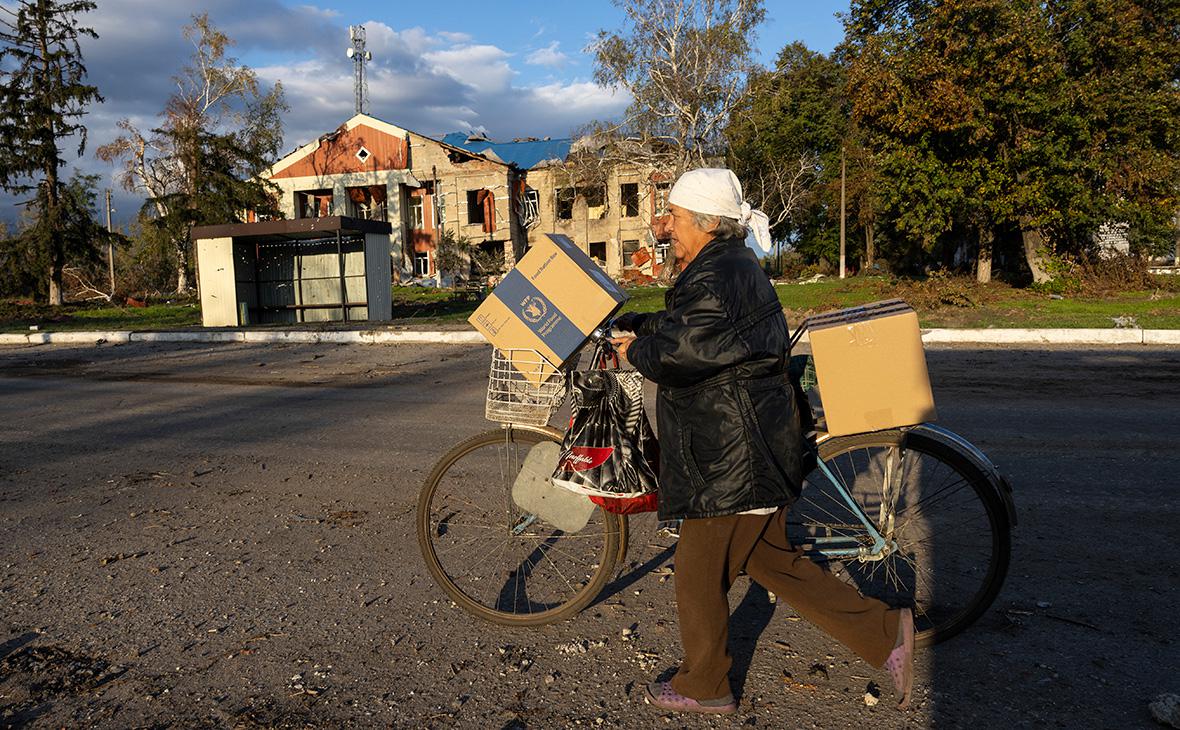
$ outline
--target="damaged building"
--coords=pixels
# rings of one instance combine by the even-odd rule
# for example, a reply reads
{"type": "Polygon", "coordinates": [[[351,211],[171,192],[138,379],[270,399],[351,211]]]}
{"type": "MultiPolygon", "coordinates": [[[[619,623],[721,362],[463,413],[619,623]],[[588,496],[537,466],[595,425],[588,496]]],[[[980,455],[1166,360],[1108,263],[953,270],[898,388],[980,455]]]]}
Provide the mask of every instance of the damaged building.
{"type": "Polygon", "coordinates": [[[665,209],[669,183],[640,166],[616,165],[594,184],[581,183],[570,158],[570,139],[523,139],[497,143],[481,135],[453,133],[436,140],[365,114],[357,114],[337,129],[281,158],[264,175],[280,189],[280,209],[289,220],[343,216],[391,223],[390,248],[394,281],[439,274],[438,250],[444,236],[461,243],[458,277],[478,275],[480,266],[507,269],[525,253],[531,241],[549,231],[568,235],[618,280],[640,280],[659,275],[668,243],[657,239],[652,223],[665,209]]]}

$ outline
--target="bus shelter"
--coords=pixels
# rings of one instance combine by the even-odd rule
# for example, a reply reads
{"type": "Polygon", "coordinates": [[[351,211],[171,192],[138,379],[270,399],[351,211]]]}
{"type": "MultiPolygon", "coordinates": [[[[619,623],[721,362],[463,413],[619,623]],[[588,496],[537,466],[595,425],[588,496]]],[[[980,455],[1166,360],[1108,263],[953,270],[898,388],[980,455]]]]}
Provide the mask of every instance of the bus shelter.
{"type": "Polygon", "coordinates": [[[339,216],[197,227],[192,230],[196,246],[203,324],[207,327],[342,321],[343,322],[391,320],[391,224],[384,222],[339,216]]]}

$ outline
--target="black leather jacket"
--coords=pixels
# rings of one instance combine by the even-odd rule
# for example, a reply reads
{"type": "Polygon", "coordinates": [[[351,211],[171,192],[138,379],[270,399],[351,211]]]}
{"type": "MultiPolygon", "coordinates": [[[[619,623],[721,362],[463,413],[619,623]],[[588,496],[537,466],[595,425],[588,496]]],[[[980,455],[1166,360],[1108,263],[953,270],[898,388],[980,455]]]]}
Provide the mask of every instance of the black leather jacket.
{"type": "Polygon", "coordinates": [[[789,505],[798,494],[803,477],[804,449],[798,407],[786,374],[789,346],[788,326],[771,283],[742,239],[712,240],[688,265],[665,295],[665,312],[638,316],[633,324],[637,337],[628,350],[628,360],[647,378],[658,384],[657,423],[661,450],[659,512],[660,519],[695,518],[729,515],[753,509],[789,505]]]}

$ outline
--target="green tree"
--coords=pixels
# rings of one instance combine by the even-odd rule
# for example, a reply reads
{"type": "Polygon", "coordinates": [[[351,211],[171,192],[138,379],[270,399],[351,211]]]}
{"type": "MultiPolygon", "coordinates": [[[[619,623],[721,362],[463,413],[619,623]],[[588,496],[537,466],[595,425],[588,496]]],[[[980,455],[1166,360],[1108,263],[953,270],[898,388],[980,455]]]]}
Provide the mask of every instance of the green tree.
{"type": "MultiPolygon", "coordinates": [[[[13,237],[0,243],[0,269],[5,273],[0,278],[0,290],[10,294],[44,296],[51,281],[38,274],[53,265],[56,252],[64,252],[62,260],[77,265],[97,264],[109,240],[119,240],[119,236],[109,233],[97,220],[95,188],[98,176],[76,173],[66,182],[59,185],[54,203],[56,214],[51,218],[46,212],[49,206],[49,189],[47,185],[40,186],[27,214],[28,224],[13,237]]],[[[64,292],[64,285],[59,281],[59,293],[64,292]]]]}
{"type": "Polygon", "coordinates": [[[0,135],[0,188],[19,193],[37,192],[31,204],[37,219],[21,239],[31,248],[26,252],[41,264],[50,304],[63,304],[62,272],[69,258],[79,252],[75,227],[79,213],[65,192],[60,170],[64,164],[62,145],[67,138],[78,138],[77,155],[84,153],[87,129],[80,122],[90,103],[103,100],[96,87],[84,83],[86,72],[78,42],[80,36],[97,38],[93,30],[78,25],[77,16],[96,8],[94,1],[20,0],[14,8],[0,5],[0,135]]]}
{"type": "Polygon", "coordinates": [[[1180,208],[1180,100],[1180,3],[1143,0],[1057,0],[1047,3],[1051,33],[1060,46],[1069,86],[1086,121],[1083,158],[1087,161],[1085,187],[1095,195],[1087,218],[1058,232],[1058,239],[1073,240],[1075,247],[1086,244],[1095,226],[1108,221],[1128,224],[1132,246],[1145,253],[1160,254],[1170,249],[1175,235],[1174,217],[1180,208]]]}
{"type": "Polygon", "coordinates": [[[847,129],[842,70],[832,58],[808,49],[801,43],[793,43],[781,49],[774,69],[753,71],[748,82],[749,92],[734,111],[725,132],[729,145],[728,163],[742,181],[746,194],[769,216],[775,239],[796,241],[796,248],[812,257],[828,255],[827,246],[812,234],[824,227],[813,224],[824,216],[823,186],[831,174],[832,161],[839,176],[839,152],[847,129]]]}
{"type": "Polygon", "coordinates": [[[912,0],[908,2],[855,1],[846,20],[846,40],[841,52],[849,59],[849,91],[855,120],[871,131],[881,166],[886,215],[898,230],[922,236],[926,244],[953,231],[968,232],[973,239],[979,279],[989,279],[996,230],[1018,230],[1026,262],[1035,282],[1049,279],[1042,259],[1048,250],[1085,247],[1102,221],[1127,222],[1138,235],[1163,239],[1162,233],[1176,206],[1176,134],[1173,123],[1177,110],[1177,11],[1161,4],[1123,0],[1063,0],[1047,3],[1030,0],[912,0]]]}
{"type": "Polygon", "coordinates": [[[657,156],[652,165],[678,173],[724,153],[723,131],[731,112],[744,96],[746,78],[753,65],[751,43],[766,14],[761,0],[611,0],[627,14],[624,28],[614,31],[601,30],[593,46],[596,82],[627,91],[633,100],[623,123],[617,126],[623,136],[636,136],[646,142],[638,147],[657,156]]]}
{"type": "Polygon", "coordinates": [[[277,217],[276,187],[258,177],[277,157],[282,147],[282,115],[287,109],[280,83],[268,91],[261,87],[254,71],[226,54],[233,41],[210,23],[207,14],[201,14],[184,28],[184,37],[194,45],[192,60],[175,79],[178,89],[165,103],[161,126],[145,135],[127,119],[118,123],[124,134],[98,150],[100,159],[124,162],[122,181],[126,190],[146,193],[154,225],[172,242],[177,292],[189,292],[192,263],[191,227],[202,224],[240,222],[246,209],[277,217]]]}

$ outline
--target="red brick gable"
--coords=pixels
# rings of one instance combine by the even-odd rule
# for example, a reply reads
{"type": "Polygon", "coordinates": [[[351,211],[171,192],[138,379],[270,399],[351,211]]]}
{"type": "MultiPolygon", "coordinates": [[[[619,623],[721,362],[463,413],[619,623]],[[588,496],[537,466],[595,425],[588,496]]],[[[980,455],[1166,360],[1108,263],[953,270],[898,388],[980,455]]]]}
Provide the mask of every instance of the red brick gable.
{"type": "Polygon", "coordinates": [[[398,137],[362,123],[350,129],[342,129],[320,140],[319,146],[273,175],[271,179],[295,178],[407,169],[408,165],[408,141],[403,137],[398,137]],[[363,161],[356,155],[362,147],[370,153],[363,161]]]}

